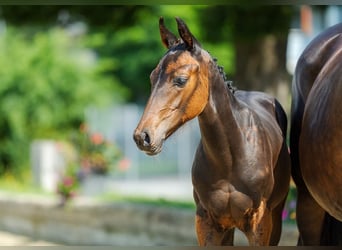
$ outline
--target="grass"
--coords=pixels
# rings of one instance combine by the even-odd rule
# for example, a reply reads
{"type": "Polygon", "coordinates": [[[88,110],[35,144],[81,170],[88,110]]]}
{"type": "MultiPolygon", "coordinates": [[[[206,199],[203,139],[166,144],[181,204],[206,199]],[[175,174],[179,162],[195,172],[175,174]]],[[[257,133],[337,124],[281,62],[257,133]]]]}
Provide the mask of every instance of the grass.
{"type": "Polygon", "coordinates": [[[195,205],[194,202],[190,201],[183,201],[171,200],[160,198],[153,198],[141,196],[126,196],[118,194],[112,193],[109,193],[101,195],[97,198],[101,201],[108,202],[126,202],[136,204],[141,204],[153,206],[164,207],[169,207],[187,209],[195,209],[195,205]]]}
{"type": "MultiPolygon", "coordinates": [[[[160,198],[153,198],[141,196],[127,196],[116,193],[106,193],[93,198],[101,202],[109,202],[113,203],[118,202],[122,202],[136,204],[140,204],[159,207],[181,208],[184,209],[195,209],[195,204],[191,201],[183,201],[171,200],[160,198]]],[[[33,194],[45,196],[52,196],[57,194],[45,192],[40,188],[35,185],[32,180],[31,174],[28,172],[17,176],[13,174],[8,173],[0,177],[0,190],[8,193],[19,194],[33,194]]]]}

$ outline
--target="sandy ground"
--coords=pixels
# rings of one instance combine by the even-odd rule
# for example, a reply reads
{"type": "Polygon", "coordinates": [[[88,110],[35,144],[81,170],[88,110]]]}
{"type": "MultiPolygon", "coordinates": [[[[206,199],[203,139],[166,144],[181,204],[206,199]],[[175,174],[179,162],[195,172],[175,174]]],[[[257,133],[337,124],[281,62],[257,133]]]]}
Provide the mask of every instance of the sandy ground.
{"type": "Polygon", "coordinates": [[[37,239],[34,239],[26,236],[18,235],[3,231],[0,231],[0,246],[51,246],[58,245],[58,244],[50,242],[37,239]]]}
{"type": "MultiPolygon", "coordinates": [[[[0,246],[53,246],[64,245],[60,243],[55,243],[43,240],[33,238],[21,235],[19,235],[3,231],[0,231],[0,246]]],[[[298,234],[295,226],[288,226],[288,225],[284,227],[282,236],[279,245],[282,246],[295,246],[297,241],[298,234]]],[[[236,241],[238,241],[237,245],[243,246],[248,244],[244,237],[240,232],[237,232],[235,236],[236,241]]]]}

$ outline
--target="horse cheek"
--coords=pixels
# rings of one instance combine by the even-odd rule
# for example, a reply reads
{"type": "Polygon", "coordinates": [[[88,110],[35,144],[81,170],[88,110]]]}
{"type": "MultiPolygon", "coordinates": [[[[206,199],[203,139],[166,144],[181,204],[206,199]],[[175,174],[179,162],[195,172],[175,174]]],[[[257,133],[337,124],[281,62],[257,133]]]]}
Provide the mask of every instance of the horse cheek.
{"type": "Polygon", "coordinates": [[[208,101],[209,95],[208,89],[208,85],[206,84],[198,84],[200,85],[196,85],[195,89],[192,94],[192,97],[186,105],[187,105],[187,107],[184,114],[184,118],[182,119],[189,120],[190,120],[198,116],[204,109],[208,101]]]}

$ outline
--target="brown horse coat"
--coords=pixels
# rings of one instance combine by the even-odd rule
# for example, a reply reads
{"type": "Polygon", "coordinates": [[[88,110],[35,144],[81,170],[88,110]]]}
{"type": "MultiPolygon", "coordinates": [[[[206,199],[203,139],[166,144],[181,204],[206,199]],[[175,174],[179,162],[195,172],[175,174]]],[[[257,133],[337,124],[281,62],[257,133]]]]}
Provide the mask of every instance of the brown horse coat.
{"type": "Polygon", "coordinates": [[[292,175],[298,189],[297,216],[297,221],[301,238],[299,243],[306,245],[333,244],[342,243],[342,224],[336,220],[342,220],[342,101],[342,23],[328,29],[313,40],[302,53],[297,64],[293,81],[292,94],[291,129],[291,143],[292,175]],[[325,215],[333,224],[329,225],[324,220],[325,215]],[[335,218],[329,218],[325,211],[335,218]],[[339,235],[332,236],[335,232],[339,235]]]}
{"type": "Polygon", "coordinates": [[[134,139],[140,149],[151,155],[159,153],[165,140],[188,120],[198,117],[201,134],[201,138],[192,167],[192,178],[196,207],[196,229],[199,245],[233,245],[234,228],[240,229],[248,238],[250,245],[276,245],[279,241],[281,229],[281,214],[288,190],[290,175],[289,156],[285,140],[287,123],[285,114],[279,103],[272,97],[260,92],[233,91],[228,87],[220,68],[207,52],[202,48],[183,21],[177,18],[178,28],[181,40],[166,29],[161,17],[160,22],[161,38],[168,51],[151,74],[152,91],[143,115],[134,133],[134,139]]]}

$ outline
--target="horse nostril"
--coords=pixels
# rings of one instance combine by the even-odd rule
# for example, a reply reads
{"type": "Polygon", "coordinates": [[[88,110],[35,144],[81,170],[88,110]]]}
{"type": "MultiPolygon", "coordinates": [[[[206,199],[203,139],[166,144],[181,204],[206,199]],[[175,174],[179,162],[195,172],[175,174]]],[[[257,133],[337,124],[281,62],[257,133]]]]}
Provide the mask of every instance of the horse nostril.
{"type": "Polygon", "coordinates": [[[149,134],[145,131],[146,132],[142,132],[141,135],[141,137],[143,141],[143,145],[145,146],[149,146],[151,141],[150,138],[149,134]]]}
{"type": "Polygon", "coordinates": [[[151,138],[149,134],[146,130],[145,130],[141,132],[139,131],[135,131],[133,135],[133,138],[139,148],[146,148],[150,147],[151,143],[151,138]]]}

